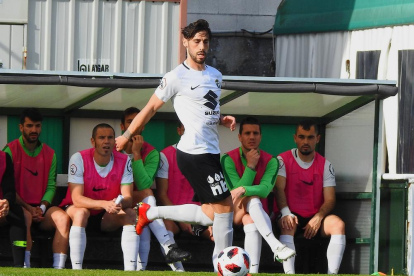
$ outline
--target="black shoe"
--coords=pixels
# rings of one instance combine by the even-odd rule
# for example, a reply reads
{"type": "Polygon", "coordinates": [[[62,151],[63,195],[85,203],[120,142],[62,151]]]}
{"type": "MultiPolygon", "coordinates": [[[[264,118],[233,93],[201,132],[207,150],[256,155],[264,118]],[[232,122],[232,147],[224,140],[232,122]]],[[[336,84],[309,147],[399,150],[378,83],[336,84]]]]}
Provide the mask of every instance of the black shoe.
{"type": "Polygon", "coordinates": [[[178,247],[177,244],[171,244],[169,247],[170,249],[165,258],[167,263],[171,263],[188,260],[189,259],[191,258],[191,253],[183,250],[178,247]]]}

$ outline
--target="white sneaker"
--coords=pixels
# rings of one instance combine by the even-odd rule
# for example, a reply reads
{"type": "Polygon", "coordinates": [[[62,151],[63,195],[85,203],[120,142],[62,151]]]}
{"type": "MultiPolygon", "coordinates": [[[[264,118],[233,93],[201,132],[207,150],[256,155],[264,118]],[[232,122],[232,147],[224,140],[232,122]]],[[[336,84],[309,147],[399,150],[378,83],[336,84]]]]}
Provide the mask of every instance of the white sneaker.
{"type": "Polygon", "coordinates": [[[276,251],[274,255],[274,259],[277,261],[282,263],[284,261],[296,255],[296,252],[285,245],[282,246],[277,248],[276,251]]]}

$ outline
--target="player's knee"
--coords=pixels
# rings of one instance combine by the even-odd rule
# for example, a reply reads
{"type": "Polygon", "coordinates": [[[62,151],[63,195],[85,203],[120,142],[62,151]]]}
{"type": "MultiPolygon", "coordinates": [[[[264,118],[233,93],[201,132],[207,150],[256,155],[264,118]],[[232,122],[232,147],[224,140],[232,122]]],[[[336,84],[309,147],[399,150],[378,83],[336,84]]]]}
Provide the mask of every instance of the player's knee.
{"type": "Polygon", "coordinates": [[[124,210],[124,211],[126,215],[125,219],[125,223],[126,225],[129,224],[135,224],[136,220],[136,215],[135,211],[131,208],[128,208],[124,210]]]}
{"type": "Polygon", "coordinates": [[[250,215],[244,215],[242,219],[243,226],[244,225],[246,225],[254,223],[254,222],[251,217],[250,215]]]}
{"type": "Polygon", "coordinates": [[[70,223],[70,217],[65,213],[59,213],[59,214],[55,216],[53,220],[56,226],[56,228],[60,230],[60,232],[65,232],[69,231],[70,223]]]}
{"type": "Polygon", "coordinates": [[[325,231],[332,235],[339,234],[345,235],[345,225],[344,221],[340,218],[336,216],[330,216],[328,221],[328,225],[325,226],[325,227],[327,226],[327,231],[325,231]]]}
{"type": "Polygon", "coordinates": [[[75,208],[77,209],[73,211],[73,216],[75,219],[86,220],[88,219],[90,215],[90,211],[88,209],[84,208],[75,208]]]}

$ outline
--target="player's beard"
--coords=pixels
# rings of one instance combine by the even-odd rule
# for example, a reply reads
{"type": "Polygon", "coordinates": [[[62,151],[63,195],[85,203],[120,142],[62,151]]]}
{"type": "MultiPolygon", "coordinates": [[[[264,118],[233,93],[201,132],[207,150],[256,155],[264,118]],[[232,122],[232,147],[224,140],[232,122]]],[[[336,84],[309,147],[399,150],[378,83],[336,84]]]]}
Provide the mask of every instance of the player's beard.
{"type": "Polygon", "coordinates": [[[305,151],[299,150],[301,154],[306,156],[310,155],[313,151],[314,150],[305,151]]]}
{"type": "Polygon", "coordinates": [[[207,56],[207,53],[203,51],[202,51],[204,54],[204,58],[203,60],[197,59],[197,52],[194,56],[190,51],[188,51],[191,59],[195,62],[199,64],[204,64],[207,56]]]}
{"type": "Polygon", "coordinates": [[[40,135],[40,133],[36,133],[37,135],[37,137],[35,138],[33,138],[29,135],[34,133],[30,133],[28,134],[23,132],[22,134],[27,142],[31,144],[37,143],[39,139],[40,135]]]}

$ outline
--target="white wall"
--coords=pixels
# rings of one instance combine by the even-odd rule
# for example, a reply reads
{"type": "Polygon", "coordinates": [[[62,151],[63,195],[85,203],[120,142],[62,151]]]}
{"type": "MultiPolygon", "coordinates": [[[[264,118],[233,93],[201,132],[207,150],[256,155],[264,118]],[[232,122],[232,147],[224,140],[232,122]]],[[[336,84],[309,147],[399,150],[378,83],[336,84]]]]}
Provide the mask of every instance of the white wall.
{"type": "Polygon", "coordinates": [[[189,23],[195,21],[198,19],[202,18],[208,21],[213,32],[228,31],[240,31],[240,29],[244,29],[254,31],[266,31],[273,27],[277,10],[281,0],[223,0],[219,1],[215,0],[188,0],[187,21],[189,23]]]}
{"type": "Polygon", "coordinates": [[[348,114],[334,121],[326,126],[326,137],[325,156],[332,164],[335,170],[337,186],[337,192],[372,192],[372,176],[374,129],[374,116],[375,106],[373,102],[348,114]]]}

